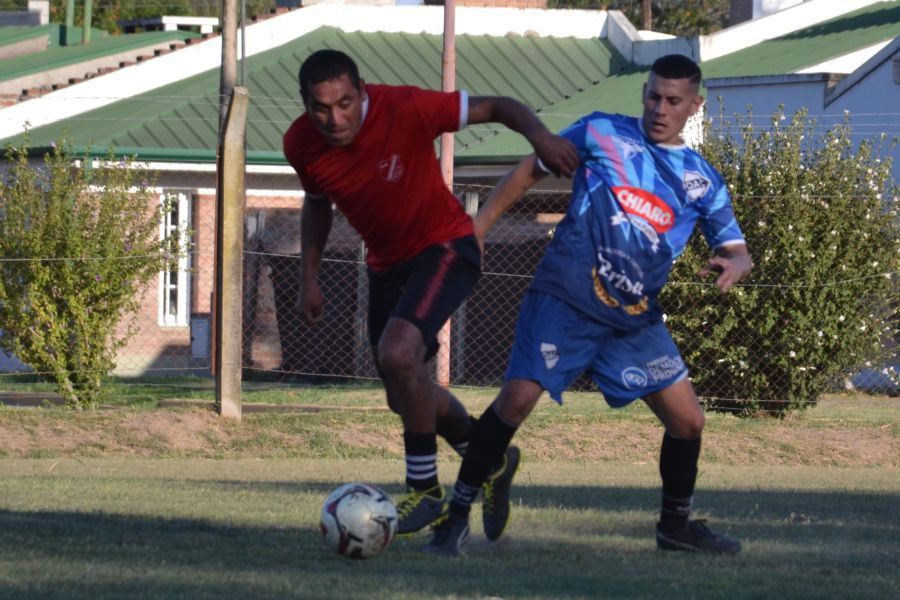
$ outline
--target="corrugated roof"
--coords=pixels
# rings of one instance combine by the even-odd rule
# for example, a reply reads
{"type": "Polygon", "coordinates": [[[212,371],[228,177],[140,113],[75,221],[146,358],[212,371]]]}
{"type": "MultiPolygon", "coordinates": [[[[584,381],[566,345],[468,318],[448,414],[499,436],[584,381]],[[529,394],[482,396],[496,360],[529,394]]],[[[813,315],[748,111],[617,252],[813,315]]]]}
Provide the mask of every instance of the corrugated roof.
{"type": "Polygon", "coordinates": [[[199,37],[198,32],[180,31],[158,31],[105,37],[92,40],[90,44],[52,47],[44,51],[14,58],[0,59],[0,81],[6,81],[56,68],[63,67],[146,47],[170,41],[182,41],[186,39],[199,37]]]}
{"type": "MultiPolygon", "coordinates": [[[[640,110],[640,93],[647,71],[631,67],[606,41],[563,38],[460,36],[457,40],[457,86],[474,94],[515,96],[536,110],[551,129],[560,129],[580,115],[599,109],[636,115],[640,110]]],[[[316,49],[330,47],[345,50],[357,60],[364,78],[374,82],[411,84],[432,88],[440,88],[441,38],[437,35],[388,33],[348,33],[332,28],[321,28],[290,43],[247,59],[244,70],[251,97],[247,136],[249,161],[284,164],[281,148],[281,133],[302,110],[297,91],[296,72],[303,59],[316,49]]],[[[217,139],[219,72],[214,70],[180,82],[31,132],[33,146],[47,146],[65,128],[76,146],[90,145],[102,152],[111,147],[149,159],[212,160],[217,139]]],[[[885,2],[703,64],[704,74],[709,77],[787,73],[900,34],[900,4],[885,2]]],[[[473,126],[455,136],[459,163],[510,162],[531,150],[521,137],[496,126],[473,126]]]]}
{"type": "MultiPolygon", "coordinates": [[[[875,4],[860,10],[701,64],[704,77],[734,77],[767,74],[786,74],[900,35],[900,4],[896,0],[875,4]]],[[[583,93],[555,105],[543,115],[544,122],[554,130],[560,129],[582,115],[598,110],[636,115],[641,111],[640,99],[648,68],[639,72],[611,77],[583,93]]],[[[529,153],[530,149],[522,138],[510,132],[505,132],[471,150],[463,150],[460,157],[479,157],[483,160],[502,162],[529,153]]]]}
{"type": "MultiPolygon", "coordinates": [[[[304,58],[318,48],[341,48],[356,59],[365,78],[373,82],[409,84],[439,89],[442,39],[437,35],[389,33],[347,33],[334,28],[321,28],[285,45],[249,58],[244,66],[245,82],[251,94],[247,136],[249,154],[257,160],[281,162],[281,134],[303,109],[298,96],[297,71],[304,58]]],[[[578,94],[611,73],[627,69],[627,62],[603,39],[465,36],[457,38],[457,87],[476,95],[507,95],[516,97],[535,109],[545,108],[578,94]]],[[[215,150],[217,138],[219,73],[216,69],[134,98],[128,99],[57,124],[31,131],[31,144],[46,147],[64,129],[76,145],[91,145],[98,149],[109,148],[179,150],[185,159],[195,150],[204,156],[215,150]]],[[[476,144],[481,138],[494,136],[494,130],[470,128],[456,137],[460,147],[476,144]]]]}

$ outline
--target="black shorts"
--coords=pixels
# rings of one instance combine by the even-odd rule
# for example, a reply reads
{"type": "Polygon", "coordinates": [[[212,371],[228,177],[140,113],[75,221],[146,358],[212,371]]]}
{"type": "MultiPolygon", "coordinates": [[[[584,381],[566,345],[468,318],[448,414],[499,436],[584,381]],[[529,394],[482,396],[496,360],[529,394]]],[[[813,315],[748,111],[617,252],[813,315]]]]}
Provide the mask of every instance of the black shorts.
{"type": "Polygon", "coordinates": [[[437,334],[452,314],[472,292],[481,274],[481,253],[474,235],[468,235],[445,243],[428,246],[417,255],[385,271],[374,271],[369,268],[369,297],[368,320],[369,340],[373,347],[377,345],[389,319],[396,316],[413,324],[420,330],[427,349],[426,360],[434,356],[438,350],[437,334]]]}

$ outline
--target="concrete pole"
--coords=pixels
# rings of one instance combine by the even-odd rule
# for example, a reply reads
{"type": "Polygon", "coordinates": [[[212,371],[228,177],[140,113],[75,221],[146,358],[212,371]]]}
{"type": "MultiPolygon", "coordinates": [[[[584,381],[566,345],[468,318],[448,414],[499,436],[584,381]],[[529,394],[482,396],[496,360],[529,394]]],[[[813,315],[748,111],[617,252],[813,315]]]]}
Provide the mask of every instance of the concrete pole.
{"type": "Polygon", "coordinates": [[[86,45],[90,43],[92,23],[92,6],[93,0],[85,0],[84,17],[83,22],[82,41],[82,45],[86,45]]]}
{"type": "MultiPolygon", "coordinates": [[[[444,7],[444,21],[442,67],[442,91],[446,92],[455,91],[455,0],[446,0],[444,7]]],[[[438,341],[440,346],[436,359],[436,379],[438,384],[448,388],[450,384],[450,337],[451,323],[449,319],[438,333],[438,341]]],[[[441,135],[441,147],[440,160],[441,170],[445,183],[452,192],[453,186],[454,140],[453,133],[446,133],[441,135]]]]}
{"type": "Polygon", "coordinates": [[[215,338],[216,394],[216,407],[221,416],[241,420],[242,341],[243,271],[242,273],[245,152],[245,136],[249,94],[246,88],[236,87],[231,98],[218,159],[218,176],[216,222],[215,338]]]}
{"type": "Polygon", "coordinates": [[[223,0],[222,21],[222,54],[220,72],[220,94],[219,103],[220,111],[219,128],[220,144],[224,131],[224,124],[230,98],[236,84],[237,62],[237,0],[223,0]]]}

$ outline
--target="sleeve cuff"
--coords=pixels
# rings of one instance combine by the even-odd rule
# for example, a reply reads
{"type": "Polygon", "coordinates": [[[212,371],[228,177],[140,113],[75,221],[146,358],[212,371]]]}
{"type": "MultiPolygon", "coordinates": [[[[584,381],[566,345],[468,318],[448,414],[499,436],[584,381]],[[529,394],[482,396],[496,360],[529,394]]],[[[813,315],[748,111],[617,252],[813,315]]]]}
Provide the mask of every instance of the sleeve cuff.
{"type": "Polygon", "coordinates": [[[458,90],[460,104],[459,119],[459,125],[456,131],[460,131],[465,128],[468,124],[469,97],[466,90],[458,90]]]}

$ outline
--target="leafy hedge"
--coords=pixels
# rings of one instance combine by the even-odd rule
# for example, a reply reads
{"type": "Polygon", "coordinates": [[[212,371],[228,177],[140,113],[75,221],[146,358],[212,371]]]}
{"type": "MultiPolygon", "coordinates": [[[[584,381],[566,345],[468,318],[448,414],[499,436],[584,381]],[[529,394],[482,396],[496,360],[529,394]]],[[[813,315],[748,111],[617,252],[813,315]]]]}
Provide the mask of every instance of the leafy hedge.
{"type": "Polygon", "coordinates": [[[897,189],[892,178],[890,161],[880,158],[892,144],[884,138],[855,143],[849,119],[819,134],[816,122],[800,111],[791,118],[776,113],[767,127],[753,127],[751,115],[724,122],[718,133],[708,127],[700,152],[719,170],[726,180],[754,262],[754,270],[746,284],[723,296],[715,286],[699,283],[695,274],[710,253],[699,235],[695,237],[674,268],[670,284],[661,298],[668,315],[668,323],[688,362],[698,392],[712,408],[743,412],[764,411],[779,413],[815,404],[820,395],[843,377],[867,367],[881,368],[892,362],[897,325],[897,277],[900,248],[897,189]]]}
{"type": "Polygon", "coordinates": [[[115,367],[116,353],[136,331],[126,316],[135,314],[148,283],[177,260],[181,249],[176,235],[160,240],[160,223],[170,209],[126,161],[97,166],[87,159],[73,168],[73,158],[59,148],[45,156],[43,167],[29,163],[27,148],[6,150],[7,171],[0,181],[0,299],[0,347],[38,372],[54,379],[60,394],[75,408],[91,407],[97,403],[102,379],[115,367]]]}

